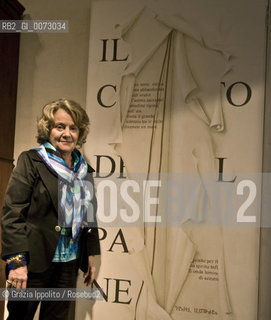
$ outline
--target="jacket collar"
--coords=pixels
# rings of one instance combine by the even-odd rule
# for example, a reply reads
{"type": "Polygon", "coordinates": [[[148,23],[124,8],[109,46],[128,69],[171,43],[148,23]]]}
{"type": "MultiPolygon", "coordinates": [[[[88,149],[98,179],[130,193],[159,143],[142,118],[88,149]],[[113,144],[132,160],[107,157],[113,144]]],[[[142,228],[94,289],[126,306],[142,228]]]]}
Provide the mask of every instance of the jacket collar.
{"type": "Polygon", "coordinates": [[[46,164],[42,158],[36,151],[37,150],[30,150],[30,155],[41,178],[49,194],[55,209],[57,213],[58,211],[58,177],[56,173],[46,164]]]}
{"type": "MultiPolygon", "coordinates": [[[[49,194],[55,209],[57,213],[58,211],[58,204],[59,206],[58,199],[58,176],[56,172],[46,164],[42,157],[40,156],[36,150],[33,149],[29,151],[32,161],[36,163],[36,167],[43,182],[49,194]]],[[[88,165],[88,173],[91,173],[90,174],[95,171],[92,167],[88,165]]]]}

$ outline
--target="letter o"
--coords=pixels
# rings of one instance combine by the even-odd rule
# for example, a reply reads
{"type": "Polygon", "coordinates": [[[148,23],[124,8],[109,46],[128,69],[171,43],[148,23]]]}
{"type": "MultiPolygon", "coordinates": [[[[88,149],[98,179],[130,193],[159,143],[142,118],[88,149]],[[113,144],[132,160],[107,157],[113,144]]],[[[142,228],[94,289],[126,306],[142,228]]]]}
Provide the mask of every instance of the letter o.
{"type": "Polygon", "coordinates": [[[236,82],[231,85],[228,89],[226,93],[227,99],[230,104],[234,106],[239,107],[243,106],[249,102],[251,98],[252,94],[252,92],[250,86],[244,82],[239,81],[241,82],[236,82]],[[232,90],[235,85],[238,85],[236,84],[240,84],[242,85],[246,88],[247,92],[247,96],[245,100],[242,104],[237,104],[233,102],[232,97],[232,90]]]}

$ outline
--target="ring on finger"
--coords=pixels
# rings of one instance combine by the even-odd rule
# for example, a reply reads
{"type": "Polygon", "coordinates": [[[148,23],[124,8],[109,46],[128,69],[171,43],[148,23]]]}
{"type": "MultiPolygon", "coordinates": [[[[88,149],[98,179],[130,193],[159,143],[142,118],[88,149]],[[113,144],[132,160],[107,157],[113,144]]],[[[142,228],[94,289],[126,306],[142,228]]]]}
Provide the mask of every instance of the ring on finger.
{"type": "Polygon", "coordinates": [[[17,282],[13,281],[12,282],[12,287],[15,288],[17,287],[17,282]]]}
{"type": "Polygon", "coordinates": [[[8,280],[6,280],[6,281],[9,286],[12,285],[12,281],[8,280]]]}

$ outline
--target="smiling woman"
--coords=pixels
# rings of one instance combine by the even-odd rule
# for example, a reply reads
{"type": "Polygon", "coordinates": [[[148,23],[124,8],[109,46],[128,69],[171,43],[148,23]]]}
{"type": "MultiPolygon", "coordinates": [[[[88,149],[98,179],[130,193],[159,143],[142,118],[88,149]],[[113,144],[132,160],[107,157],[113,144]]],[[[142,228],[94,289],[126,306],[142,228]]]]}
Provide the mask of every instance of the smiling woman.
{"type": "Polygon", "coordinates": [[[84,109],[77,103],[71,100],[60,99],[60,100],[55,101],[48,104],[43,108],[43,113],[38,123],[38,135],[37,139],[39,143],[44,143],[48,141],[57,149],[70,168],[72,168],[74,159],[72,157],[72,152],[78,144],[80,147],[86,141],[86,137],[88,133],[89,119],[84,109]]]}
{"type": "MultiPolygon", "coordinates": [[[[79,104],[70,100],[60,99],[46,105],[42,111],[42,115],[38,122],[38,133],[37,140],[40,144],[38,148],[23,152],[19,157],[17,165],[11,176],[7,190],[2,215],[2,258],[7,262],[7,287],[26,288],[75,288],[78,267],[84,272],[85,282],[88,286],[94,279],[95,270],[94,255],[100,254],[100,249],[96,219],[96,212],[97,204],[94,192],[92,172],[94,171],[87,163],[76,146],[81,146],[85,142],[88,131],[89,119],[84,109],[79,104]],[[86,217],[93,217],[91,222],[86,217]]],[[[53,301],[49,302],[41,301],[40,318],[45,319],[67,319],[70,301],[53,301]]],[[[39,301],[8,301],[9,319],[33,319],[39,301]]]]}
{"type": "Polygon", "coordinates": [[[71,155],[72,151],[74,150],[77,144],[79,133],[79,128],[75,125],[73,120],[71,116],[63,109],[59,109],[54,115],[54,125],[51,131],[49,139],[52,145],[61,153],[62,157],[68,158],[66,157],[71,155]]]}
{"type": "Polygon", "coordinates": [[[55,121],[59,121],[55,119],[57,111],[60,110],[65,111],[72,119],[72,120],[77,127],[79,131],[78,142],[77,141],[78,146],[82,146],[86,142],[86,138],[89,130],[89,119],[84,109],[77,103],[75,101],[63,99],[60,99],[47,104],[44,106],[41,117],[38,122],[38,134],[37,139],[38,143],[43,143],[49,140],[50,131],[55,125],[55,121]]]}

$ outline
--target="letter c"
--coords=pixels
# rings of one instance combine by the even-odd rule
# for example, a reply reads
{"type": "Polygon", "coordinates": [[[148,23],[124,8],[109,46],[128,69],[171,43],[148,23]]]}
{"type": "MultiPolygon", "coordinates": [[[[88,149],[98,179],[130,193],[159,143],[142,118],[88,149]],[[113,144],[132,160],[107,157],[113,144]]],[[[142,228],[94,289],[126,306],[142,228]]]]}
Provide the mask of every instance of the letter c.
{"type": "Polygon", "coordinates": [[[108,108],[112,107],[116,104],[116,100],[113,104],[110,105],[107,105],[102,102],[102,96],[101,98],[103,90],[107,87],[112,87],[116,93],[116,86],[109,84],[107,84],[103,86],[99,89],[97,96],[97,100],[99,104],[103,107],[108,108]]]}

